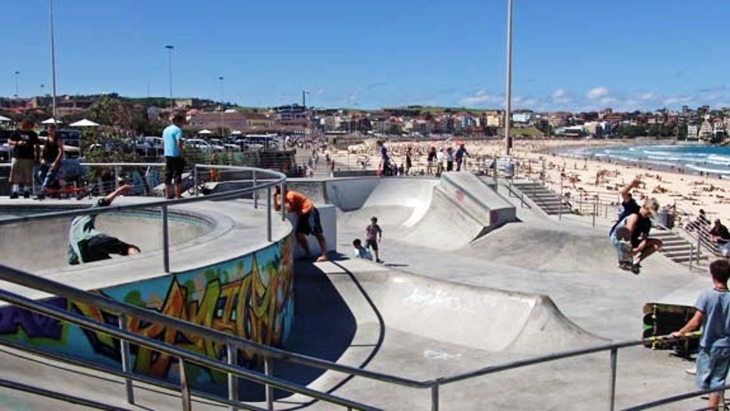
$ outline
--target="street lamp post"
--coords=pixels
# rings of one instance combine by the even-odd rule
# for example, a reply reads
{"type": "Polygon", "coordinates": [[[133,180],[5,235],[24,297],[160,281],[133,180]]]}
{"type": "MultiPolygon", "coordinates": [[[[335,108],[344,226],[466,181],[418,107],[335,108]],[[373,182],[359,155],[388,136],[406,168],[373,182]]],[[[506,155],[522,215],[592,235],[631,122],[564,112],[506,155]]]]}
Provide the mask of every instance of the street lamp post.
{"type": "Polygon", "coordinates": [[[218,79],[220,83],[220,99],[221,97],[220,105],[221,109],[220,130],[220,134],[221,138],[223,138],[224,130],[224,117],[225,113],[224,98],[224,77],[219,75],[218,79]]]}
{"type": "Polygon", "coordinates": [[[44,89],[45,85],[44,84],[40,84],[40,97],[43,97],[44,95],[44,89]]]}
{"type": "Polygon", "coordinates": [[[512,138],[510,134],[511,120],[511,93],[512,89],[511,85],[512,67],[512,6],[513,0],[508,0],[507,21],[507,52],[506,75],[505,111],[505,131],[506,155],[509,157],[512,146],[512,138]]]}
{"type": "Polygon", "coordinates": [[[15,71],[14,73],[15,79],[15,93],[14,97],[17,99],[19,95],[19,88],[18,77],[20,73],[19,71],[15,71]]]}
{"type": "Polygon", "coordinates": [[[55,122],[57,118],[56,101],[56,74],[55,51],[55,44],[54,23],[53,4],[53,0],[49,0],[49,20],[50,32],[51,54],[52,88],[52,117],[55,122]]]}
{"type": "Polygon", "coordinates": [[[166,45],[165,47],[168,51],[168,60],[169,82],[169,93],[170,103],[171,115],[174,111],[173,91],[172,68],[172,51],[174,50],[174,46],[170,45],[166,45]]]}

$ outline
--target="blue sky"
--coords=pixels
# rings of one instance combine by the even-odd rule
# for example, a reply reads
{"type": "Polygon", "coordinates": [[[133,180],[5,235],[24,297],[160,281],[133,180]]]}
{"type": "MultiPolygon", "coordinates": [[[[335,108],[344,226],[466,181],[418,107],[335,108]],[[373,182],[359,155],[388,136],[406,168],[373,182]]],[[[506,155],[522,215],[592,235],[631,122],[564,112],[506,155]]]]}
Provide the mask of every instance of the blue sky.
{"type": "MultiPolygon", "coordinates": [[[[173,94],[178,97],[208,97],[250,106],[269,106],[301,101],[301,90],[310,90],[308,102],[319,107],[349,107],[372,108],[413,104],[497,108],[504,106],[506,0],[372,0],[365,2],[322,0],[297,1],[187,0],[54,0],[55,12],[58,94],[79,94],[114,92],[130,96],[169,95],[167,44],[176,46],[172,56],[173,94]]],[[[543,110],[636,109],[677,108],[683,105],[730,106],[728,73],[730,33],[725,29],[730,2],[722,0],[514,0],[513,107],[543,110]]],[[[48,0],[4,0],[0,72],[0,95],[14,95],[16,69],[20,96],[38,95],[42,83],[50,91],[48,0]]]]}

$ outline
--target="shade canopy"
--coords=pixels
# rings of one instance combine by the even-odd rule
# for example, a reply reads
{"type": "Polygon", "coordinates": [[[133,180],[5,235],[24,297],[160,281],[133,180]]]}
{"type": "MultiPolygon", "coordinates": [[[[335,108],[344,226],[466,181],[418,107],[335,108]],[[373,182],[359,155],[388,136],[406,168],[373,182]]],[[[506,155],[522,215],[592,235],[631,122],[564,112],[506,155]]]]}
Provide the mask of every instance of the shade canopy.
{"type": "Polygon", "coordinates": [[[41,124],[61,124],[63,123],[59,120],[55,120],[54,118],[50,118],[41,122],[43,123],[41,124]]]}
{"type": "Polygon", "coordinates": [[[0,122],[7,122],[11,121],[11,119],[3,116],[0,116],[0,122]]]}
{"type": "Polygon", "coordinates": [[[100,124],[94,122],[87,119],[84,119],[71,124],[69,125],[72,127],[98,127],[99,125],[100,124]]]}
{"type": "Polygon", "coordinates": [[[213,132],[207,129],[206,129],[199,131],[198,135],[199,134],[203,134],[205,135],[209,134],[212,134],[213,132]]]}

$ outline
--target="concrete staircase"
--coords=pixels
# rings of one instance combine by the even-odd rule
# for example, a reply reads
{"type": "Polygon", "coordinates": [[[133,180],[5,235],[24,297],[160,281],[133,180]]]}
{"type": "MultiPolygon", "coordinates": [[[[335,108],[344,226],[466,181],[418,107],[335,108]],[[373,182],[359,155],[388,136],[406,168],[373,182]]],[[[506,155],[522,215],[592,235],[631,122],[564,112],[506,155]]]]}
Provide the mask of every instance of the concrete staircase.
{"type": "Polygon", "coordinates": [[[544,212],[549,215],[567,214],[571,212],[567,206],[563,205],[561,211],[561,204],[558,195],[541,184],[534,182],[516,182],[511,185],[516,189],[519,190],[544,212]]]}
{"type": "MultiPolygon", "coordinates": [[[[672,231],[657,229],[652,229],[650,236],[662,240],[663,244],[662,248],[660,252],[675,262],[683,264],[689,264],[690,260],[694,257],[693,264],[698,264],[696,254],[697,253],[696,246],[689,241],[678,234],[672,231]]],[[[705,250],[701,250],[699,264],[705,263],[708,259],[708,254],[705,250]]]]}

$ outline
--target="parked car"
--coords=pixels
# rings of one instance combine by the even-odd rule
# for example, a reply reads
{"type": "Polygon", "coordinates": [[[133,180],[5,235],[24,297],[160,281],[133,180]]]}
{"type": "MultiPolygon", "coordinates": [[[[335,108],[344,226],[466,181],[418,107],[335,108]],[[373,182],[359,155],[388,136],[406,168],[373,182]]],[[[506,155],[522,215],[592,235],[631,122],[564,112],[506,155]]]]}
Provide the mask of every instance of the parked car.
{"type": "Polygon", "coordinates": [[[212,144],[206,140],[193,138],[194,139],[185,139],[183,144],[190,147],[194,147],[202,152],[207,154],[211,154],[225,151],[225,148],[222,146],[212,144]]]}

